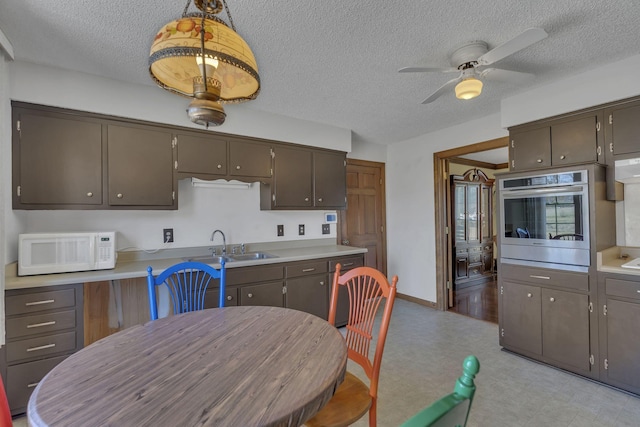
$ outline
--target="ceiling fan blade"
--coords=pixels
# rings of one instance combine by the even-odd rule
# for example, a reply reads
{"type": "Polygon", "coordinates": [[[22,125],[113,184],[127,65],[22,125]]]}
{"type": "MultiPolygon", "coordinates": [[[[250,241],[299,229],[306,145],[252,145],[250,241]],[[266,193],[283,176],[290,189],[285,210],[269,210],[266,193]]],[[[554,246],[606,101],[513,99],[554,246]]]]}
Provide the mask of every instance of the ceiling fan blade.
{"type": "Polygon", "coordinates": [[[491,81],[514,81],[516,82],[525,80],[534,76],[533,74],[508,70],[504,69],[494,68],[489,68],[481,71],[479,74],[480,77],[491,81]]]}
{"type": "Polygon", "coordinates": [[[447,82],[423,101],[422,104],[427,104],[432,102],[449,90],[449,89],[463,79],[459,77],[458,77],[447,82]]]}
{"type": "Polygon", "coordinates": [[[447,68],[427,67],[405,67],[400,69],[397,71],[401,73],[420,72],[442,72],[446,73],[451,72],[456,72],[460,71],[456,68],[447,68]]]}
{"type": "Polygon", "coordinates": [[[480,56],[477,61],[479,65],[488,65],[498,61],[542,40],[548,36],[545,30],[538,28],[529,28],[514,38],[502,44],[480,56]]]}

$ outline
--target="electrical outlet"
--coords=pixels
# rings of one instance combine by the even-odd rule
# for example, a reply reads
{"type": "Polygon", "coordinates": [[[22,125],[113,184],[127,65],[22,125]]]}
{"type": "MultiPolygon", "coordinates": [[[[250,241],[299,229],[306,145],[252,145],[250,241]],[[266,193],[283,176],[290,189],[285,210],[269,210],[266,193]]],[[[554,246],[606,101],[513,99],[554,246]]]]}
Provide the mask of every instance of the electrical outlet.
{"type": "Polygon", "coordinates": [[[173,243],[174,241],[174,233],[172,228],[166,228],[168,229],[163,229],[163,242],[166,243],[173,243]]]}
{"type": "Polygon", "coordinates": [[[300,224],[298,229],[299,233],[299,235],[304,235],[305,233],[305,226],[304,224],[300,224]]]}
{"type": "Polygon", "coordinates": [[[284,226],[282,225],[277,225],[277,236],[284,236],[284,226]]]}
{"type": "Polygon", "coordinates": [[[322,224],[322,234],[330,234],[330,224],[322,224]]]}

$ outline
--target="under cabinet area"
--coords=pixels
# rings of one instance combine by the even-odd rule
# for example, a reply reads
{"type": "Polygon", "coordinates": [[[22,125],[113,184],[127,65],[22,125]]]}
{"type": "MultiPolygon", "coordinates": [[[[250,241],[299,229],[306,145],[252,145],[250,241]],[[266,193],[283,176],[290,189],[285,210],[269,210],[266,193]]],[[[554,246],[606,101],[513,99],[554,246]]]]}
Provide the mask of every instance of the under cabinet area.
{"type": "Polygon", "coordinates": [[[82,285],[64,285],[60,286],[29,289],[7,290],[5,294],[6,320],[6,344],[0,351],[0,371],[3,379],[10,408],[13,415],[25,412],[30,395],[37,384],[50,370],[67,357],[83,347],[83,298],[82,285]]]}
{"type": "Polygon", "coordinates": [[[599,301],[598,308],[600,323],[600,334],[599,338],[601,357],[601,380],[609,384],[634,393],[640,394],[640,344],[640,276],[608,273],[598,273],[599,301]]]}
{"type": "Polygon", "coordinates": [[[594,311],[588,273],[582,273],[506,264],[502,263],[499,278],[499,319],[500,345],[509,350],[589,377],[597,377],[599,369],[595,365],[598,349],[595,343],[597,339],[597,317],[594,311]]]}

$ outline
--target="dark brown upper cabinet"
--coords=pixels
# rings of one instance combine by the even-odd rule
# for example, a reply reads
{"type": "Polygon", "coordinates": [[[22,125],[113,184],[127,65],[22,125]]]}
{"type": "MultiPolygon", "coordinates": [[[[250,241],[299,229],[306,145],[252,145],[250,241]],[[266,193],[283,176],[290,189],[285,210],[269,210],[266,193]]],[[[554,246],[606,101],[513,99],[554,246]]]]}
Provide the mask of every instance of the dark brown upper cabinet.
{"type": "Polygon", "coordinates": [[[539,122],[529,125],[523,125],[510,129],[510,167],[511,171],[529,170],[554,166],[562,166],[594,162],[606,163],[603,149],[602,114],[601,110],[564,118],[539,122]]]}
{"type": "Polygon", "coordinates": [[[612,154],[613,160],[640,156],[640,142],[638,136],[640,133],[640,101],[636,101],[631,102],[627,102],[607,108],[604,113],[607,142],[607,152],[612,154]]]}
{"type": "Polygon", "coordinates": [[[103,202],[102,128],[100,122],[48,112],[32,111],[16,107],[13,111],[13,207],[17,209],[41,209],[55,207],[78,208],[82,206],[100,206],[103,202]]]}
{"type": "Polygon", "coordinates": [[[344,209],[346,205],[346,153],[285,146],[275,146],[274,151],[274,176],[272,185],[265,184],[261,185],[261,209],[265,210],[274,209],[297,210],[316,209],[344,209]]]}
{"type": "Polygon", "coordinates": [[[172,135],[169,131],[134,125],[126,126],[109,124],[107,128],[108,140],[108,201],[110,206],[152,206],[158,208],[177,208],[174,188],[172,135]]]}

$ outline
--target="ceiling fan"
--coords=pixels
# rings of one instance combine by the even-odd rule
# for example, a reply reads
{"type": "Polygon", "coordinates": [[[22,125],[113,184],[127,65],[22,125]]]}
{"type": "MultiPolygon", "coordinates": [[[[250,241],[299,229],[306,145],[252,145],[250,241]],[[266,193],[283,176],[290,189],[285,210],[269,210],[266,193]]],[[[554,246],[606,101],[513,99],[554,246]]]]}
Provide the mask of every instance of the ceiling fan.
{"type": "Polygon", "coordinates": [[[508,41],[490,50],[486,42],[482,41],[475,41],[467,43],[453,52],[449,58],[453,68],[415,67],[407,67],[399,69],[400,73],[417,72],[441,72],[445,73],[458,72],[460,76],[447,82],[424,100],[422,104],[431,103],[443,94],[448,91],[450,87],[455,86],[456,97],[460,99],[470,99],[478,96],[481,92],[483,84],[481,79],[506,80],[512,80],[530,76],[531,74],[496,68],[488,68],[486,67],[542,40],[548,36],[545,30],[538,28],[530,28],[508,41]]]}

